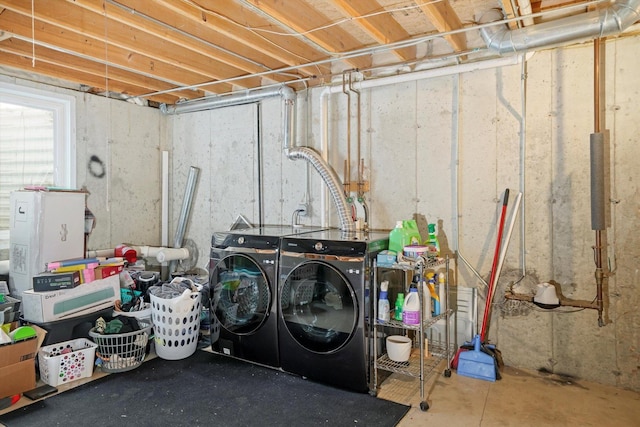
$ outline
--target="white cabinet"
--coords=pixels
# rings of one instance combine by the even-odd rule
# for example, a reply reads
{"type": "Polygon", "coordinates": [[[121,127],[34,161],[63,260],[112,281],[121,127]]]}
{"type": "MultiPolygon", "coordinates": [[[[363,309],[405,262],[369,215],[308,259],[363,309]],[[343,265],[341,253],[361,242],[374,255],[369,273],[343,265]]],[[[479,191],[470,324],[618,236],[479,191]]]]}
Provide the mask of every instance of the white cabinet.
{"type": "Polygon", "coordinates": [[[23,190],[11,192],[10,197],[10,264],[9,287],[12,295],[21,298],[23,292],[32,287],[32,279],[34,275],[45,271],[47,262],[84,257],[84,226],[86,193],[82,191],[39,191],[23,190]]]}

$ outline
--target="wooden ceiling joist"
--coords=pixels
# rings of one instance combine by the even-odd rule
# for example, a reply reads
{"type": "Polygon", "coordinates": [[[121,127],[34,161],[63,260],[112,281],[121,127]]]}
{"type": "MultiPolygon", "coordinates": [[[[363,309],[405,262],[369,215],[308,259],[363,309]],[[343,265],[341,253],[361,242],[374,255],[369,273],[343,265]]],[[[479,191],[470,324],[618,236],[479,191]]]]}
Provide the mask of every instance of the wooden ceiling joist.
{"type": "MultiPolygon", "coordinates": [[[[121,0],[120,2],[158,20],[181,29],[188,28],[190,33],[209,42],[214,42],[224,48],[261,63],[274,70],[284,67],[300,66],[309,63],[321,61],[325,57],[314,51],[306,44],[292,37],[280,37],[267,33],[258,33],[250,28],[265,28],[269,23],[257,16],[251,16],[235,2],[213,2],[208,8],[198,7],[181,1],[171,2],[156,0],[121,0]]],[[[297,70],[305,76],[319,75],[329,73],[329,65],[302,67],[297,70]]]]}
{"type": "MultiPolygon", "coordinates": [[[[302,37],[309,40],[337,58],[343,54],[363,48],[362,44],[339,26],[323,27],[331,22],[326,16],[305,2],[297,2],[295,7],[283,7],[282,1],[276,0],[246,0],[246,2],[254,5],[285,27],[293,30],[302,37]]],[[[371,67],[372,61],[370,55],[364,55],[346,59],[344,60],[356,68],[365,69],[371,67]]]]}
{"type": "MultiPolygon", "coordinates": [[[[104,17],[81,8],[69,8],[68,13],[62,14],[57,13],[54,8],[35,7],[35,20],[43,22],[58,27],[63,31],[76,33],[81,36],[90,37],[97,41],[107,39],[106,53],[115,48],[127,51],[131,54],[147,55],[152,49],[154,62],[160,62],[198,74],[202,76],[200,81],[221,80],[246,74],[242,71],[202,55],[193,53],[172,42],[159,38],[153,37],[135,28],[104,17]]],[[[31,16],[31,7],[22,0],[9,0],[4,3],[8,9],[27,17],[31,16]]],[[[260,79],[249,77],[234,83],[239,86],[244,87],[260,86],[260,79]]]]}
{"type": "MultiPolygon", "coordinates": [[[[64,75],[64,80],[92,87],[91,91],[95,93],[99,93],[107,91],[118,93],[135,97],[137,92],[145,92],[144,88],[125,85],[118,81],[109,79],[105,79],[72,67],[65,67],[36,59],[36,63],[40,74],[55,78],[60,78],[64,75]]],[[[17,55],[11,53],[7,53],[0,45],[0,63],[12,67],[28,72],[33,69],[32,57],[17,55]]],[[[174,104],[179,98],[170,94],[151,96],[147,99],[160,103],[174,104]]]]}
{"type": "MultiPolygon", "coordinates": [[[[435,2],[431,0],[415,0],[423,12],[438,30],[439,32],[446,33],[463,28],[461,21],[448,0],[444,0],[435,2]]],[[[467,50],[467,45],[465,33],[456,33],[454,34],[446,34],[443,36],[453,48],[456,51],[462,52],[467,50]]]]}
{"type": "MultiPolygon", "coordinates": [[[[175,85],[135,73],[125,71],[115,67],[108,69],[102,64],[75,56],[67,54],[38,45],[34,46],[30,43],[18,39],[14,37],[0,42],[0,48],[3,52],[21,56],[30,57],[34,52],[36,62],[43,61],[53,65],[74,70],[81,70],[103,80],[108,77],[113,80],[132,87],[147,88],[157,91],[163,91],[175,89],[175,85]]],[[[177,90],[170,93],[176,99],[193,99],[202,97],[206,95],[202,90],[177,90]]],[[[149,90],[139,90],[135,96],[143,94],[149,90]]],[[[130,89],[127,93],[134,93],[130,89]]]]}
{"type": "MultiPolygon", "coordinates": [[[[402,26],[389,14],[373,14],[384,9],[374,0],[331,0],[347,17],[355,18],[354,22],[359,25],[380,44],[385,45],[392,43],[410,39],[410,34],[406,32],[402,26]]],[[[416,46],[410,46],[392,50],[394,54],[404,61],[411,61],[416,59],[416,46]]]]}

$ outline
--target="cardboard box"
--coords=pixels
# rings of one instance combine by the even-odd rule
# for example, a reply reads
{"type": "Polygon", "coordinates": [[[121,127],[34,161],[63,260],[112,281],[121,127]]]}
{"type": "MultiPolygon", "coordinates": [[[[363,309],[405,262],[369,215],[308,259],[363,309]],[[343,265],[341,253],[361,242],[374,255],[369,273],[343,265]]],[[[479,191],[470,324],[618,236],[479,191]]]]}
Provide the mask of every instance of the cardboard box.
{"type": "Polygon", "coordinates": [[[124,269],[124,263],[117,265],[110,265],[100,266],[95,269],[95,280],[102,279],[115,275],[119,275],[124,269]]]}
{"type": "Polygon", "coordinates": [[[23,316],[26,321],[38,323],[48,322],[80,316],[113,306],[116,299],[120,299],[120,283],[118,274],[105,279],[93,281],[73,288],[47,292],[36,292],[32,289],[23,292],[22,299],[22,308],[23,316]]]}
{"type": "Polygon", "coordinates": [[[43,273],[33,276],[33,290],[36,292],[44,292],[56,290],[74,288],[81,284],[80,275],[80,271],[72,271],[74,272],[58,273],[43,273]]]}
{"type": "Polygon", "coordinates": [[[61,259],[82,258],[84,254],[84,236],[85,192],[77,191],[34,191],[23,190],[10,192],[10,262],[9,283],[10,293],[21,300],[23,292],[31,288],[33,275],[46,271],[46,263],[61,259]]]}
{"type": "Polygon", "coordinates": [[[36,387],[36,381],[35,358],[45,338],[47,332],[43,329],[35,325],[30,325],[37,331],[37,338],[31,339],[8,345],[0,346],[0,399],[6,397],[15,395],[36,387]]]}

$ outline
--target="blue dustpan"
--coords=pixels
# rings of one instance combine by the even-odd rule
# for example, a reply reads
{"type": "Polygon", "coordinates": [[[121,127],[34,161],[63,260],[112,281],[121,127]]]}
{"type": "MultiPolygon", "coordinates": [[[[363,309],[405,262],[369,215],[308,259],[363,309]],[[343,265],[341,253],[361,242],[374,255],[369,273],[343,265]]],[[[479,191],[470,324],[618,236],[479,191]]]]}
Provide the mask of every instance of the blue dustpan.
{"type": "Polygon", "coordinates": [[[473,340],[474,349],[472,350],[460,353],[457,368],[457,374],[460,375],[495,382],[496,380],[496,370],[495,361],[493,357],[485,353],[480,350],[480,336],[476,335],[473,340]]]}

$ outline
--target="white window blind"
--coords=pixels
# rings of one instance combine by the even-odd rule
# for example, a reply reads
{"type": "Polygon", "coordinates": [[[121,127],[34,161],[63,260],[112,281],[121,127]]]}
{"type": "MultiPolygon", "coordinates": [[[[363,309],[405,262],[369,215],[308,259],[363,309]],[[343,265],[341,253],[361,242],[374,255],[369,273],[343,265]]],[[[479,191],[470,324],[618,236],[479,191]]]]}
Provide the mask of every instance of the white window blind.
{"type": "Polygon", "coordinates": [[[54,186],[75,188],[75,99],[71,97],[0,82],[0,259],[8,259],[10,216],[9,197],[11,192],[28,186],[54,186]]]}

